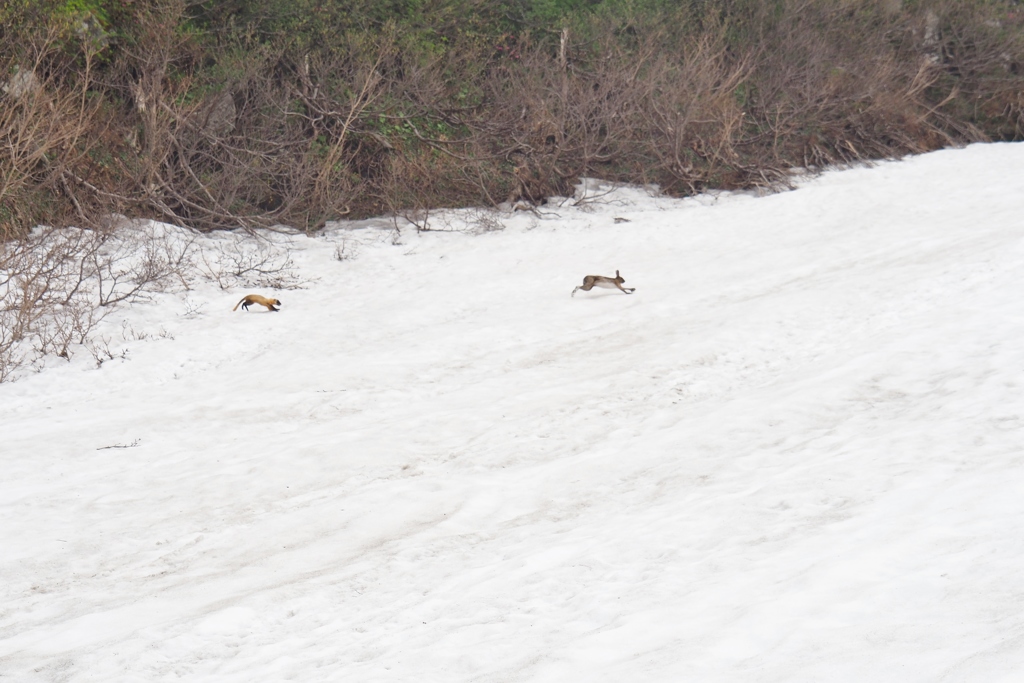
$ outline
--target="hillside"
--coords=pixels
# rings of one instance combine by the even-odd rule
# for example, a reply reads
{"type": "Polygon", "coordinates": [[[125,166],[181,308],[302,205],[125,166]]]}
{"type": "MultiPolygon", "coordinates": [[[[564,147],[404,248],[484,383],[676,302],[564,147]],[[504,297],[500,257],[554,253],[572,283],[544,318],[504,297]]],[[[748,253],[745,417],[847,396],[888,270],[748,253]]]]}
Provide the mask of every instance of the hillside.
{"type": "MultiPolygon", "coordinates": [[[[590,181],[562,205],[512,215],[462,211],[433,216],[435,232],[390,231],[385,220],[334,224],[317,237],[270,235],[289,250],[302,289],[261,291],[284,301],[280,313],[230,311],[247,289],[222,290],[210,282],[117,310],[101,327],[112,356],[99,366],[83,351],[0,386],[4,436],[0,456],[0,678],[21,681],[810,681],[1010,681],[1024,668],[1019,588],[1024,559],[1023,375],[1024,144],[976,145],[802,178],[796,190],[767,196],[737,193],[673,199],[590,181]],[[610,275],[618,268],[634,292],[570,292],[588,272],[610,275]]],[[[244,237],[222,232],[200,238],[205,251],[244,237]]]]}

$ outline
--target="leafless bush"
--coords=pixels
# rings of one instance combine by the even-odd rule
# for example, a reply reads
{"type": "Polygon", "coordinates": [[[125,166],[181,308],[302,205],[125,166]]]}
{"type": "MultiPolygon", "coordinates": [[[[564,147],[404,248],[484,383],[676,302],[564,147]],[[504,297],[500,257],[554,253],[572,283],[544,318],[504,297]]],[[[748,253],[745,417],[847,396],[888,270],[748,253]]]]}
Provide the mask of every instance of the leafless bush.
{"type": "Polygon", "coordinates": [[[987,99],[996,115],[984,126],[997,134],[1003,120],[1011,132],[1018,129],[1011,107],[1022,82],[1009,66],[1022,52],[1020,26],[1001,28],[998,3],[937,2],[916,10],[913,6],[883,16],[834,3],[804,3],[798,16],[793,10],[762,32],[760,49],[744,95],[747,122],[741,148],[758,163],[769,153],[783,165],[818,167],[858,160],[893,157],[954,144],[984,140],[990,137],[976,123],[984,120],[979,102],[987,99]]]}
{"type": "Polygon", "coordinates": [[[85,345],[95,361],[96,368],[100,368],[105,362],[118,358],[127,361],[130,351],[126,348],[116,351],[112,350],[110,346],[111,339],[102,335],[100,338],[91,340],[85,345]]]}
{"type": "Polygon", "coordinates": [[[4,33],[0,46],[0,81],[6,80],[0,93],[0,138],[4,143],[0,158],[0,242],[24,236],[27,229],[42,222],[62,223],[74,217],[88,223],[90,205],[83,206],[68,183],[72,168],[99,142],[94,134],[104,125],[98,114],[100,104],[89,92],[94,84],[94,46],[84,43],[80,54],[68,53],[60,27],[49,27],[27,37],[4,33]]]}
{"type": "Polygon", "coordinates": [[[156,339],[174,339],[173,335],[161,326],[159,333],[153,333],[143,330],[136,330],[132,324],[127,320],[123,320],[121,326],[121,330],[122,338],[126,341],[144,341],[156,339]]]}
{"type": "Polygon", "coordinates": [[[177,287],[188,289],[194,276],[195,234],[182,231],[168,231],[158,224],[147,224],[125,228],[106,234],[103,245],[93,256],[93,266],[98,304],[103,307],[125,302],[132,302],[146,297],[151,293],[165,291],[177,287]]]}
{"type": "Polygon", "coordinates": [[[505,229],[505,225],[501,220],[497,212],[493,210],[483,209],[474,209],[469,211],[465,218],[471,232],[475,234],[481,234],[501,231],[505,229]]]}
{"type": "Polygon", "coordinates": [[[298,289],[305,283],[286,250],[262,238],[246,240],[232,238],[201,252],[198,264],[199,272],[225,290],[241,287],[264,287],[276,289],[298,289]]]}
{"type": "Polygon", "coordinates": [[[72,228],[64,229],[40,228],[25,237],[0,244],[0,381],[9,379],[17,368],[49,355],[71,359],[73,345],[88,345],[96,329],[116,304],[138,301],[155,292],[185,287],[191,277],[194,237],[183,231],[167,231],[164,226],[148,225],[128,226],[109,232],[72,228]]]}
{"type": "Polygon", "coordinates": [[[432,221],[423,228],[418,227],[420,231],[445,232],[458,232],[470,234],[480,234],[505,230],[505,225],[501,220],[499,212],[494,209],[477,208],[473,209],[440,211],[434,214],[432,221]]]}
{"type": "Polygon", "coordinates": [[[571,205],[586,211],[597,205],[612,203],[618,204],[623,202],[610,200],[610,196],[622,185],[594,179],[582,179],[571,200],[571,205]]]}
{"type": "Polygon", "coordinates": [[[392,219],[396,230],[404,225],[411,225],[419,233],[437,231],[432,222],[432,212],[428,209],[404,209],[393,215],[392,219]]]}
{"type": "Polygon", "coordinates": [[[185,308],[184,317],[195,317],[201,313],[206,304],[204,303],[197,302],[186,295],[184,300],[185,308]]]}
{"type": "Polygon", "coordinates": [[[69,304],[58,306],[37,318],[34,333],[35,345],[33,349],[37,357],[54,355],[70,361],[72,356],[71,346],[75,344],[82,345],[88,342],[92,333],[100,322],[105,318],[108,312],[94,308],[81,301],[75,301],[69,304]]]}
{"type": "MultiPolygon", "coordinates": [[[[217,77],[203,71],[202,49],[190,31],[180,31],[189,3],[184,0],[155,0],[135,6],[132,39],[119,41],[115,59],[105,62],[102,82],[96,81],[93,51],[60,59],[62,44],[58,35],[33,38],[34,61],[24,62],[17,44],[0,44],[0,75],[42,72],[38,86],[27,89],[24,79],[9,79],[6,100],[0,110],[0,137],[11,144],[0,158],[0,240],[38,223],[67,224],[72,215],[79,225],[88,226],[113,211],[207,230],[221,228],[265,229],[284,224],[310,230],[322,226],[325,220],[345,216],[364,190],[358,178],[374,155],[375,137],[366,134],[363,114],[383,92],[381,68],[397,52],[392,38],[350,39],[349,49],[317,53],[297,59],[278,46],[247,43],[243,36],[217,54],[217,77]],[[44,201],[45,196],[57,194],[61,201],[44,201]]],[[[0,31],[0,42],[15,39],[0,31]]]]}
{"type": "Polygon", "coordinates": [[[26,360],[17,347],[18,340],[15,336],[14,327],[18,322],[16,312],[7,310],[0,310],[0,383],[8,381],[19,368],[23,366],[26,360]]]}
{"type": "Polygon", "coordinates": [[[342,241],[335,247],[334,256],[335,260],[342,262],[354,259],[358,254],[358,249],[355,244],[343,238],[342,241]]]}
{"type": "Polygon", "coordinates": [[[0,343],[0,374],[6,380],[16,368],[49,354],[70,358],[69,347],[76,339],[85,339],[104,316],[92,313],[97,304],[93,299],[94,258],[101,244],[99,235],[80,230],[61,231],[40,229],[25,238],[0,245],[0,319],[3,330],[0,343]]]}
{"type": "Polygon", "coordinates": [[[741,157],[738,148],[744,126],[744,112],[735,94],[750,77],[751,60],[748,56],[738,57],[730,55],[723,28],[705,35],[680,58],[666,62],[660,56],[651,67],[654,92],[644,114],[647,129],[651,131],[649,154],[658,159],[649,178],[671,194],[690,194],[714,187],[730,188],[773,185],[781,174],[767,159],[756,165],[741,157]]]}
{"type": "Polygon", "coordinates": [[[1021,84],[1024,73],[1024,14],[1017,3],[1000,7],[1000,3],[964,3],[953,0],[942,0],[933,6],[937,37],[935,48],[940,56],[937,66],[943,73],[932,96],[941,98],[941,104],[934,113],[944,126],[956,131],[964,131],[966,121],[975,121],[968,132],[973,137],[986,137],[1002,140],[1019,140],[1024,134],[1024,91],[1021,84]]]}

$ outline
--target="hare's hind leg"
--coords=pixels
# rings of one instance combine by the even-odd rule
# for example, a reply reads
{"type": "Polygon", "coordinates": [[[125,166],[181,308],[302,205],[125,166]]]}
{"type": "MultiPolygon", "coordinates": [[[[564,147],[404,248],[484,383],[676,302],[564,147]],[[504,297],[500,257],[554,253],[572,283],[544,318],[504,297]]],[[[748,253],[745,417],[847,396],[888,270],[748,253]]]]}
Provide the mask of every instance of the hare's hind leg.
{"type": "Polygon", "coordinates": [[[571,296],[575,297],[574,296],[577,290],[590,291],[593,287],[595,283],[585,281],[582,285],[578,286],[572,291],[571,296]]]}

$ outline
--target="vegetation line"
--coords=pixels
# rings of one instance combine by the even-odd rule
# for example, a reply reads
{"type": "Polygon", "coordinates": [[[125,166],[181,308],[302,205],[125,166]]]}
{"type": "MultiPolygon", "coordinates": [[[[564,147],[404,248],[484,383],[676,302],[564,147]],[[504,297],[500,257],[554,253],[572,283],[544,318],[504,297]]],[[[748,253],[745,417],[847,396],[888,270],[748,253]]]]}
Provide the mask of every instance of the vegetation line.
{"type": "Polygon", "coordinates": [[[891,157],[980,140],[1018,140],[1024,130],[1024,9],[1011,0],[354,0],[5,0],[0,9],[0,240],[19,239],[37,224],[97,227],[113,213],[171,221],[201,230],[282,225],[313,232],[330,219],[525,200],[535,204],[568,190],[581,175],[634,183],[657,183],[668,194],[684,195],[710,188],[753,188],[784,184],[790,169],[891,157]]]}

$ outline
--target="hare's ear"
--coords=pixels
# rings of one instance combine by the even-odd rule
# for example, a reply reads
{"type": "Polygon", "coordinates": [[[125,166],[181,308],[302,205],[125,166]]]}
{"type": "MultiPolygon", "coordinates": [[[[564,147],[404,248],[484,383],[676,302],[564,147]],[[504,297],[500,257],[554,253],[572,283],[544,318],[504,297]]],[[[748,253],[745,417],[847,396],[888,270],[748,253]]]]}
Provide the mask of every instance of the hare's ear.
{"type": "Polygon", "coordinates": [[[616,278],[619,278],[620,277],[619,270],[616,270],[616,278]]]}

